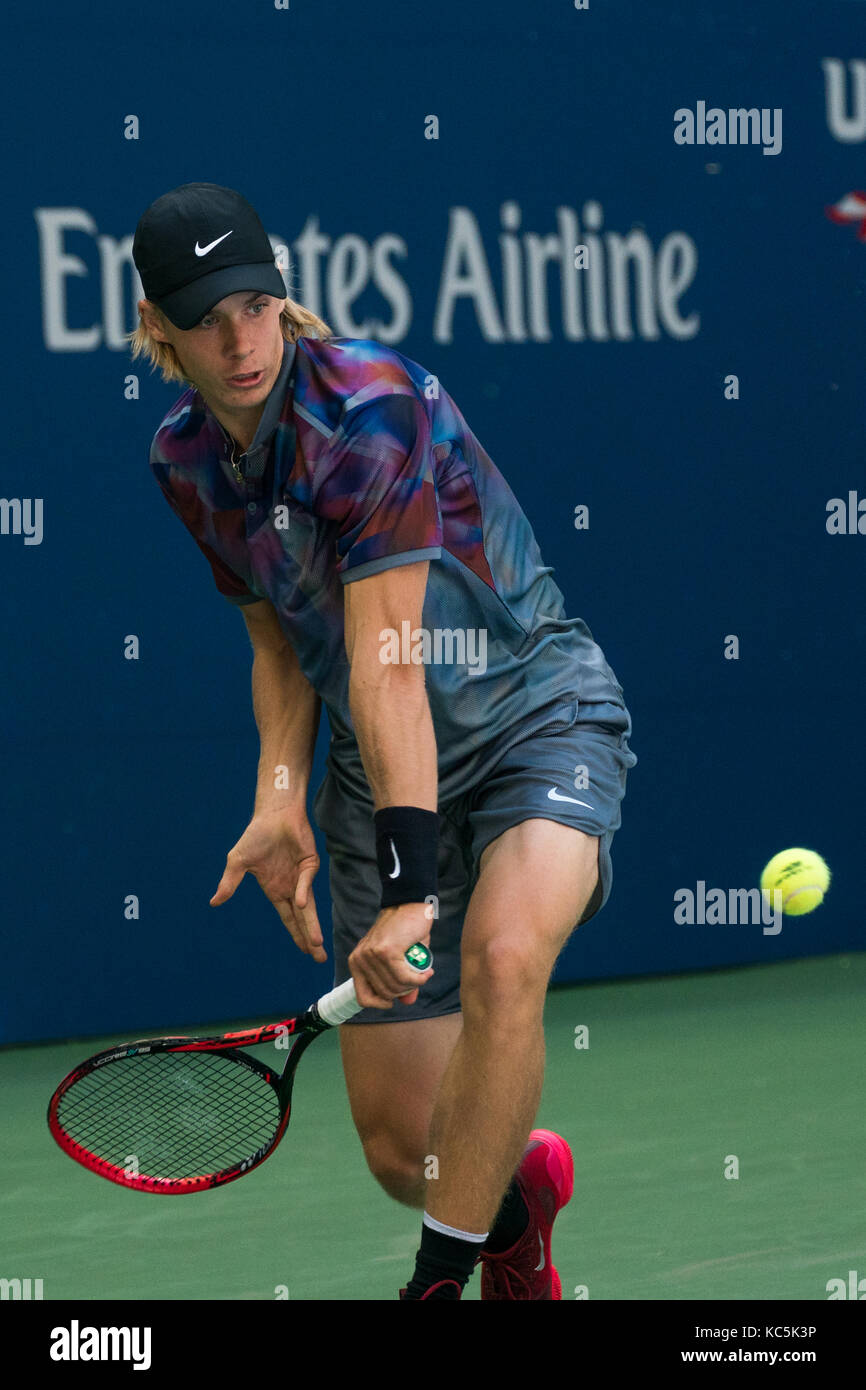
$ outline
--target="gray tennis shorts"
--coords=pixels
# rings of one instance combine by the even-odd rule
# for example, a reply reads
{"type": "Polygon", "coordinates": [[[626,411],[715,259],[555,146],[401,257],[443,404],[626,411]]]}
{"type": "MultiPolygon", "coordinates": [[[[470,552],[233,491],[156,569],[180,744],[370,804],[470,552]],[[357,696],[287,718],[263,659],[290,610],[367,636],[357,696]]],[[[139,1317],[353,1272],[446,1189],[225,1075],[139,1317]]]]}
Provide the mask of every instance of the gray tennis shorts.
{"type": "MultiPolygon", "coordinates": [[[[626,709],[608,704],[595,706],[574,700],[545,711],[510,729],[483,760],[482,775],[465,794],[439,806],[440,822],[438,917],[432,922],[431,937],[435,973],[423,987],[415,1004],[386,1010],[364,1009],[350,1024],[411,1021],[460,1011],[460,957],[463,920],[478,875],[480,858],[487,845],[509,828],[529,818],[549,819],[599,837],[600,882],[580,922],[586,922],[606,904],[612,885],[611,843],[621,823],[620,804],[624,796],[627,771],[638,762],[628,745],[632,722],[626,709]]],[[[368,790],[361,795],[356,778],[347,778],[329,756],[326,775],[313,801],[314,818],[324,835],[330,860],[335,986],[349,979],[348,957],[379,914],[382,892],[375,849],[374,806],[368,790]]]]}

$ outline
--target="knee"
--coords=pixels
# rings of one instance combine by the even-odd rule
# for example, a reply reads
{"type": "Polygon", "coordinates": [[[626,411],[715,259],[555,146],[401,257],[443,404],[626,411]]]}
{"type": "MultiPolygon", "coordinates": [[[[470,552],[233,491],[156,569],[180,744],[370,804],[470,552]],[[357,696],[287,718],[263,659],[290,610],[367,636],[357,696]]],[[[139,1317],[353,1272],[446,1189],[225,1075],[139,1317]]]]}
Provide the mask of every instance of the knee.
{"type": "Polygon", "coordinates": [[[467,1013],[513,1012],[522,1008],[534,1010],[545,993],[558,951],[556,943],[546,944],[528,925],[526,933],[492,933],[479,940],[464,944],[461,972],[461,997],[465,1022],[467,1013]]]}
{"type": "Polygon", "coordinates": [[[425,1203],[426,1182],[425,1157],[420,1144],[416,1150],[398,1137],[383,1130],[361,1136],[364,1153],[369,1170],[379,1184],[391,1198],[407,1206],[422,1209],[425,1203]]]}

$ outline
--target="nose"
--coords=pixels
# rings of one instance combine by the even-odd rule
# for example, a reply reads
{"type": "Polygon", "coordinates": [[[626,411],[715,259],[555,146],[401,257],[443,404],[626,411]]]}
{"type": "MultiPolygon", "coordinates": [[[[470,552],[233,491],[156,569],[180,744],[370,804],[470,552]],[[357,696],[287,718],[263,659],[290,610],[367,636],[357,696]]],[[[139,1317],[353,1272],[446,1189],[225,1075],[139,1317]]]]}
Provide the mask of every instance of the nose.
{"type": "Polygon", "coordinates": [[[233,323],[229,320],[225,320],[223,330],[223,348],[226,355],[232,358],[241,360],[248,356],[252,348],[248,327],[239,321],[233,323]]]}

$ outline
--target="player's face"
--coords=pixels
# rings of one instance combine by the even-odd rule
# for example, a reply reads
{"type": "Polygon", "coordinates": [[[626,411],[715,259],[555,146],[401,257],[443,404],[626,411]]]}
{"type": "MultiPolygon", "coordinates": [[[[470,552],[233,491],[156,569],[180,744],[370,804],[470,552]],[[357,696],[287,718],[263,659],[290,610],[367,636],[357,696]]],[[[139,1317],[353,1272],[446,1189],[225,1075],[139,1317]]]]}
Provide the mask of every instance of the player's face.
{"type": "Polygon", "coordinates": [[[261,293],[239,292],[222,299],[192,330],[182,330],[165,321],[154,335],[173,346],[187,378],[195,384],[215,414],[249,420],[249,412],[260,410],[275,382],[282,363],[284,342],[278,317],[286,301],[261,293]]]}

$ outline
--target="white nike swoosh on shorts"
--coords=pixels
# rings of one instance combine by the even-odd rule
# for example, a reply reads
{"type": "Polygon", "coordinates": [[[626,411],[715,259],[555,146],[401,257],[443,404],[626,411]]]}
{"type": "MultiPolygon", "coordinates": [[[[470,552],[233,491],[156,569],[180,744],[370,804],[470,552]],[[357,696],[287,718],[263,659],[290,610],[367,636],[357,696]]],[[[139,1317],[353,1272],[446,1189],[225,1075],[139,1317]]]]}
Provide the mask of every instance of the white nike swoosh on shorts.
{"type": "Polygon", "coordinates": [[[566,801],[586,807],[589,809],[595,809],[589,804],[572,797],[559,794],[553,786],[548,792],[548,798],[555,801],[566,801]]]}

